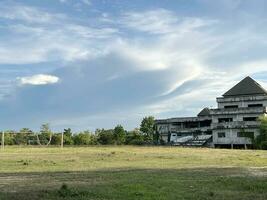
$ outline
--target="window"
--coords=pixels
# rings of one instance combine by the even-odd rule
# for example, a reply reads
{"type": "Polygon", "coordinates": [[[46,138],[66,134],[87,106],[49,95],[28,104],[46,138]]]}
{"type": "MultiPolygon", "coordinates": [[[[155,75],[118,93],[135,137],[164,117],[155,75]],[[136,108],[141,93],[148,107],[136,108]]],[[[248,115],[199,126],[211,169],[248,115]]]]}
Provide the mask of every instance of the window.
{"type": "Polygon", "coordinates": [[[211,120],[203,120],[205,121],[200,121],[200,127],[206,127],[210,126],[211,122],[211,120]]]}
{"type": "Polygon", "coordinates": [[[254,132],[238,132],[237,135],[237,137],[243,137],[254,138],[254,132]]]}
{"type": "Polygon", "coordinates": [[[243,117],[243,121],[257,121],[257,117],[243,117]]]}
{"type": "Polygon", "coordinates": [[[248,107],[263,107],[263,104],[249,104],[248,107]]]}
{"type": "Polygon", "coordinates": [[[232,122],[233,120],[233,118],[220,118],[218,119],[219,123],[228,122],[232,122]]]}
{"type": "Polygon", "coordinates": [[[199,123],[197,122],[185,122],[184,126],[186,127],[184,128],[195,128],[199,127],[199,123]]]}
{"type": "Polygon", "coordinates": [[[158,131],[162,133],[164,132],[168,132],[168,126],[166,125],[161,125],[160,127],[159,125],[158,131]]]}
{"type": "Polygon", "coordinates": [[[229,106],[225,106],[223,107],[227,109],[230,108],[238,108],[238,105],[227,105],[229,106]]]}
{"type": "Polygon", "coordinates": [[[218,138],[225,138],[225,132],[218,132],[218,138]]]}

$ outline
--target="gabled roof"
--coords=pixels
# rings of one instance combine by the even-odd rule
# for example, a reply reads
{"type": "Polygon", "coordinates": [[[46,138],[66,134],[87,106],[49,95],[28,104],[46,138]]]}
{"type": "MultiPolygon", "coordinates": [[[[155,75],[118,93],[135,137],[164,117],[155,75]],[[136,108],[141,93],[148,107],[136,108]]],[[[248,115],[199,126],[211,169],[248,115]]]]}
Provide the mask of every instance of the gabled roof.
{"type": "Polygon", "coordinates": [[[210,115],[210,111],[209,108],[205,108],[201,111],[200,112],[197,116],[209,116],[210,115]]]}
{"type": "Polygon", "coordinates": [[[237,84],[224,94],[223,95],[224,97],[237,96],[255,95],[267,95],[267,92],[263,87],[250,77],[249,76],[245,78],[237,84]]]}

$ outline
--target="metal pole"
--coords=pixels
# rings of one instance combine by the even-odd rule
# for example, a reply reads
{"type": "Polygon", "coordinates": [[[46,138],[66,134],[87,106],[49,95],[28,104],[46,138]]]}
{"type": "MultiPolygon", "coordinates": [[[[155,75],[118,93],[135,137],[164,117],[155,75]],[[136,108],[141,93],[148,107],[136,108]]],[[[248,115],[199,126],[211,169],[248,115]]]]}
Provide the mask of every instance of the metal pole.
{"type": "Polygon", "coordinates": [[[63,150],[64,137],[64,133],[62,131],[61,138],[61,147],[63,150]]]}
{"type": "Polygon", "coordinates": [[[3,150],[4,148],[4,134],[5,134],[3,130],[2,134],[1,147],[3,150]]]}

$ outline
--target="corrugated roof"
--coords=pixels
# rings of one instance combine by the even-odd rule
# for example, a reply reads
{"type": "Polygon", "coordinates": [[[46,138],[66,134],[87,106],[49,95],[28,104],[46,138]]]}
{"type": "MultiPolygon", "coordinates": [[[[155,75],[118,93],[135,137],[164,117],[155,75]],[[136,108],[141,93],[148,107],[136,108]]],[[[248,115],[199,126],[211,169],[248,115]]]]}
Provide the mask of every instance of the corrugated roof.
{"type": "Polygon", "coordinates": [[[267,95],[267,92],[263,87],[250,77],[249,76],[245,78],[237,84],[224,94],[223,95],[224,97],[233,96],[237,96],[254,95],[267,95]]]}

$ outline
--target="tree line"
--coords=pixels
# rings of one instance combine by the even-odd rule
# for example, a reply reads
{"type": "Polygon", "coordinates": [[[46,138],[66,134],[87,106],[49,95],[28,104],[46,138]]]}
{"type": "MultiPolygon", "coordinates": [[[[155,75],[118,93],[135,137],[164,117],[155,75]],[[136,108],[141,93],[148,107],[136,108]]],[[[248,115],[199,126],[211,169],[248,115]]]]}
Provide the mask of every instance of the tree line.
{"type": "MultiPolygon", "coordinates": [[[[86,130],[74,134],[70,128],[64,129],[63,134],[63,141],[64,145],[115,145],[142,145],[157,144],[160,142],[158,133],[155,130],[155,122],[154,117],[150,116],[143,118],[139,128],[129,131],[125,130],[122,125],[118,125],[113,129],[97,129],[93,132],[86,130]]],[[[23,128],[18,131],[5,131],[5,144],[8,145],[61,145],[62,133],[58,132],[54,132],[50,129],[49,124],[43,124],[41,127],[39,132],[37,133],[33,131],[28,128],[23,128]]],[[[254,149],[267,149],[267,116],[259,117],[260,122],[259,135],[256,137],[252,137],[249,135],[246,137],[251,137],[252,145],[254,149]]]]}
{"type": "MultiPolygon", "coordinates": [[[[137,145],[152,144],[156,142],[158,138],[157,138],[154,130],[155,126],[154,117],[150,116],[143,118],[140,127],[130,131],[125,130],[122,125],[118,125],[113,129],[97,129],[93,132],[86,130],[74,134],[70,128],[64,129],[63,134],[63,139],[64,145],[99,145],[97,144],[106,145],[124,145],[137,145]]],[[[18,131],[5,131],[5,145],[60,145],[62,137],[62,132],[53,132],[48,124],[43,124],[40,129],[40,131],[36,133],[28,128],[23,128],[18,131]]]]}

